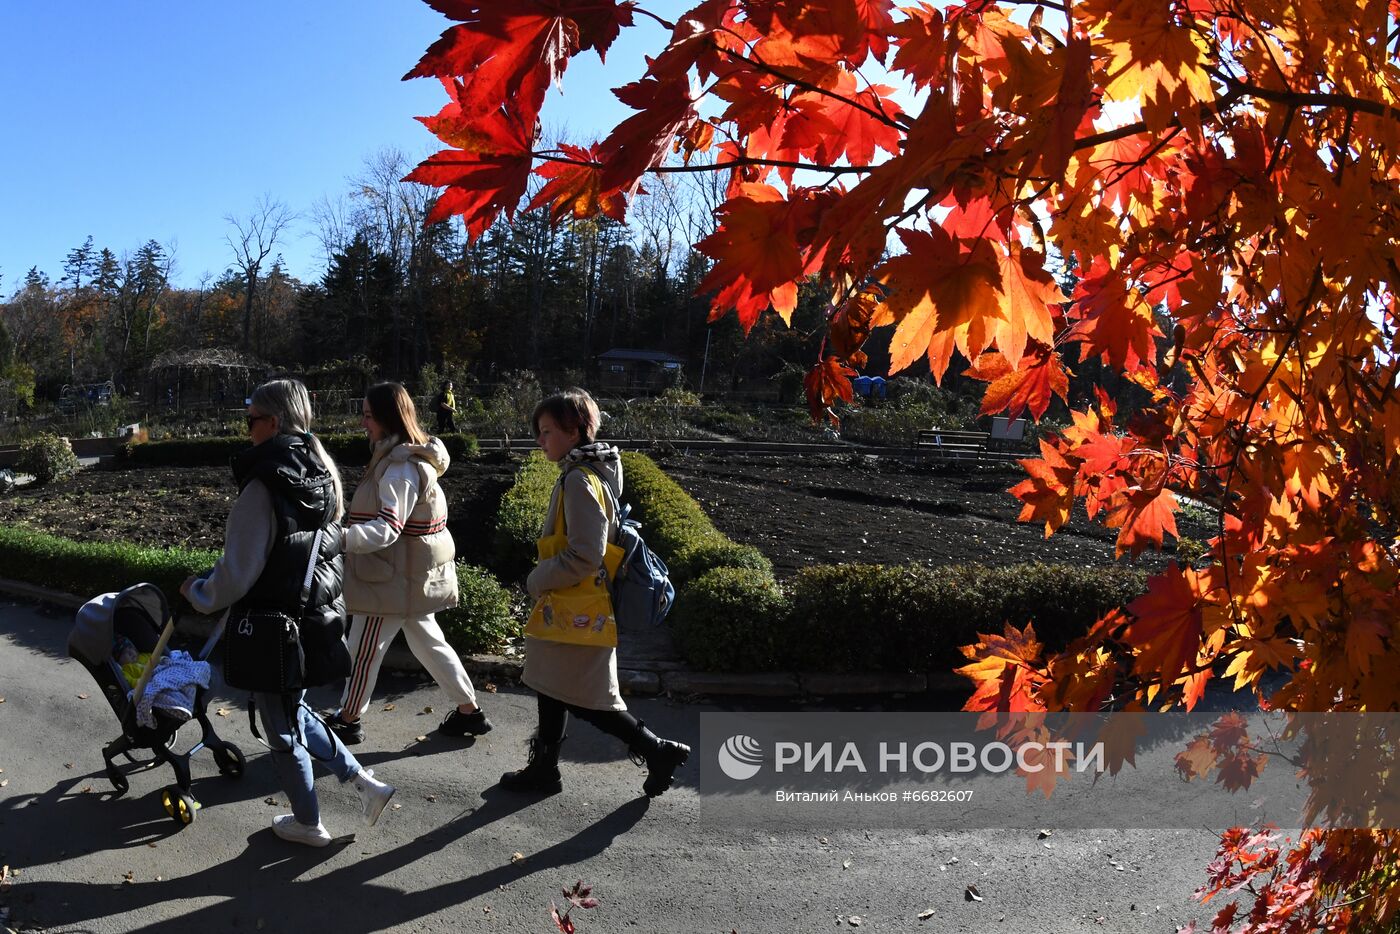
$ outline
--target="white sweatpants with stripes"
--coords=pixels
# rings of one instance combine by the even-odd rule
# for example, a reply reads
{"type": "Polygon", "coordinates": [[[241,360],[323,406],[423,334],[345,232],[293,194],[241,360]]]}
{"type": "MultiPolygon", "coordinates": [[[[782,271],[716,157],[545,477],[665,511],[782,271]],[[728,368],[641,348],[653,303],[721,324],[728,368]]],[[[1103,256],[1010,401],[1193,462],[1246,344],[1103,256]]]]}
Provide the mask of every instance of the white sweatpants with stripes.
{"type": "Polygon", "coordinates": [[[457,653],[451,648],[432,614],[418,618],[369,616],[353,614],[347,642],[355,659],[341,702],[342,719],[355,720],[362,716],[369,707],[384,655],[397,633],[402,630],[411,651],[455,705],[476,705],[475,691],[457,653]]]}

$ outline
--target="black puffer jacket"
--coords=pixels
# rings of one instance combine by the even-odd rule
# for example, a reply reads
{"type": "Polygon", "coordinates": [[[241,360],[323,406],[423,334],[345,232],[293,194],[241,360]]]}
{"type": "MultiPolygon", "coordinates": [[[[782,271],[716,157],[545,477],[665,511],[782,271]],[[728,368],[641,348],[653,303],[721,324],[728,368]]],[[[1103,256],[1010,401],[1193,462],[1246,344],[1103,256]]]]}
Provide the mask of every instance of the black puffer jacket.
{"type": "Polygon", "coordinates": [[[347,676],[352,662],[344,642],[343,561],[341,553],[341,527],[331,474],[301,436],[280,434],[234,457],[231,466],[240,491],[255,479],[263,483],[271,497],[277,525],[273,547],[260,577],[234,610],[251,609],[276,610],[295,617],[301,606],[301,591],[316,531],[323,530],[307,603],[300,622],[301,642],[306,664],[304,683],[309,688],[347,676]]]}

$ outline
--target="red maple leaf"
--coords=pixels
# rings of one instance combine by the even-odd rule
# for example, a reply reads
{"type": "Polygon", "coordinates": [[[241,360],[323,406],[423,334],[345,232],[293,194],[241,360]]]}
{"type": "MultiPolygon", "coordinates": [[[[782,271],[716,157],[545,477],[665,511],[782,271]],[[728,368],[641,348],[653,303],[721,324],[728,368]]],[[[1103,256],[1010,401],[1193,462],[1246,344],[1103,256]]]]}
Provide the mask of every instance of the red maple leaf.
{"type": "Polygon", "coordinates": [[[1149,578],[1147,593],[1128,604],[1126,609],[1135,619],[1125,630],[1124,639],[1139,650],[1134,670],[1169,683],[1176,680],[1186,668],[1196,660],[1203,634],[1205,594],[1209,587],[1209,578],[1191,568],[1181,569],[1173,561],[1165,571],[1149,578]]]}
{"type": "Polygon", "coordinates": [[[1120,529],[1115,545],[1117,558],[1129,552],[1135,557],[1150,545],[1160,550],[1166,533],[1179,538],[1174,515],[1178,504],[1175,496],[1169,489],[1161,488],[1125,492],[1124,496],[1105,518],[1106,526],[1120,529]]]}
{"type": "Polygon", "coordinates": [[[1051,442],[1041,438],[1040,445],[1042,460],[1024,459],[1019,461],[1029,477],[1008,491],[1025,503],[1017,521],[1045,521],[1045,537],[1049,537],[1068,520],[1074,499],[1074,486],[1078,468],[1066,460],[1051,442]]]}
{"type": "Polygon", "coordinates": [[[834,425],[839,423],[836,417],[828,408],[838,400],[849,402],[854,398],[851,380],[857,373],[836,356],[827,356],[820,363],[816,364],[803,380],[811,415],[814,421],[820,421],[824,417],[834,425]]]}
{"type": "Polygon", "coordinates": [[[474,239],[486,230],[500,213],[512,217],[526,190],[532,159],[528,139],[518,123],[508,114],[497,112],[473,122],[477,133],[472,151],[461,149],[440,151],[421,163],[404,180],[446,188],[425,220],[427,224],[436,223],[456,214],[462,215],[469,235],[474,239]]]}
{"type": "Polygon", "coordinates": [[[521,122],[532,126],[538,116],[548,84],[559,79],[567,65],[568,58],[577,52],[579,39],[577,22],[530,0],[507,4],[481,2],[477,0],[428,0],[431,7],[460,22],[444,32],[403,79],[437,76],[444,77],[460,76],[468,93],[459,98],[469,117],[488,113],[503,106],[518,116],[521,122]]]}
{"type": "Polygon", "coordinates": [[[1071,332],[1070,339],[1082,339],[1088,346],[1089,353],[1102,354],[1115,369],[1136,369],[1145,361],[1152,361],[1154,354],[1153,336],[1159,336],[1150,305],[1114,271],[1099,276],[1081,281],[1076,289],[1077,310],[1080,317],[1071,332]]]}
{"type": "Polygon", "coordinates": [[[604,191],[601,185],[601,169],[597,144],[587,150],[561,143],[560,151],[575,162],[546,161],[535,169],[535,174],[549,180],[528,204],[529,211],[548,205],[552,223],[557,223],[567,215],[581,219],[594,216],[600,212],[617,221],[624,221],[626,199],[618,190],[604,191]]]}
{"type": "Polygon", "coordinates": [[[605,166],[599,183],[605,190],[625,190],[631,188],[645,172],[661,163],[672,148],[673,140],[698,118],[689,81],[684,77],[663,81],[648,77],[614,90],[619,100],[640,112],[620,123],[597,148],[605,166]]]}

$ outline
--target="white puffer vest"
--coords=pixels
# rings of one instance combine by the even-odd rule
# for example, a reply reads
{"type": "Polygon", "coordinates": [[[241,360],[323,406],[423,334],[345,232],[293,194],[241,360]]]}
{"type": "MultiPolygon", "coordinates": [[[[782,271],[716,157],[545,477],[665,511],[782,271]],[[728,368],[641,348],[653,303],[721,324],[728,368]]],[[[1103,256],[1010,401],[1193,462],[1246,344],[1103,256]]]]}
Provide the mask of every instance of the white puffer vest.
{"type": "Polygon", "coordinates": [[[392,464],[408,461],[419,470],[419,496],[396,541],[386,549],[370,553],[345,555],[344,597],[348,613],[373,616],[421,617],[458,605],[458,589],[455,565],[455,544],[446,526],[446,499],[437,481],[451,462],[444,445],[435,437],[427,445],[397,444],[387,451],[377,453],[352,497],[347,525],[368,522],[380,516],[379,483],[392,464]]]}

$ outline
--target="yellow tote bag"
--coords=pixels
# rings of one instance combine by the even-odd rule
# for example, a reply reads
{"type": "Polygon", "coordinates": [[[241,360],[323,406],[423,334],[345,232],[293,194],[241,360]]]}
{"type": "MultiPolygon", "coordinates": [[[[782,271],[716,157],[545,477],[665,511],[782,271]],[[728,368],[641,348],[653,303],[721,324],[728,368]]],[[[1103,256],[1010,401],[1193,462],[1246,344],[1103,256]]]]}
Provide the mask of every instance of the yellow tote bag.
{"type": "MultiPolygon", "coordinates": [[[[545,592],[536,602],[526,626],[525,635],[532,638],[571,644],[607,647],[617,647],[617,630],[609,586],[625,554],[619,546],[608,543],[602,565],[593,576],[569,587],[545,592]]],[[[540,538],[537,543],[538,556],[541,561],[556,556],[567,547],[567,535],[564,522],[563,491],[561,482],[553,534],[540,538]]],[[[607,513],[606,495],[601,486],[602,480],[591,471],[585,471],[592,494],[607,513]]]]}

